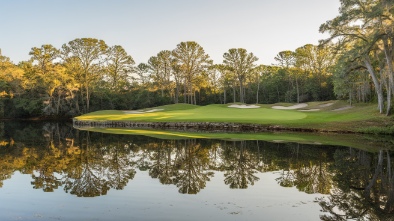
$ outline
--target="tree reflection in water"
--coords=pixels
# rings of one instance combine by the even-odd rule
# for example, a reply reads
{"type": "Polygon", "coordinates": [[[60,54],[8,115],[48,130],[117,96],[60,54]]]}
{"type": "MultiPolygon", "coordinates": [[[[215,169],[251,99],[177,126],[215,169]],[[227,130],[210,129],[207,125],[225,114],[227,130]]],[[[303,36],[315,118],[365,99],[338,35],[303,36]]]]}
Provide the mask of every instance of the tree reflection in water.
{"type": "Polygon", "coordinates": [[[132,161],[133,155],[129,146],[124,143],[116,142],[106,142],[104,138],[99,139],[95,138],[95,142],[91,142],[91,137],[88,131],[82,143],[83,145],[76,157],[74,161],[70,162],[73,166],[68,168],[67,172],[63,179],[64,186],[65,191],[78,196],[89,197],[105,195],[110,188],[117,189],[123,189],[131,179],[135,176],[136,172],[134,167],[136,163],[132,161]]]}
{"type": "Polygon", "coordinates": [[[207,171],[209,163],[208,158],[209,160],[208,153],[209,155],[208,149],[202,147],[200,143],[195,140],[184,140],[181,147],[178,146],[176,156],[174,167],[175,171],[175,175],[174,184],[179,188],[179,192],[185,194],[195,194],[197,193],[206,186],[206,182],[210,180],[210,178],[214,173],[207,171]]]}
{"type": "Polygon", "coordinates": [[[241,141],[239,142],[233,142],[233,146],[227,146],[223,152],[223,161],[225,172],[225,184],[230,186],[230,188],[242,189],[246,189],[250,185],[255,185],[253,184],[260,179],[253,174],[257,173],[256,168],[258,164],[255,157],[254,153],[246,148],[246,141],[241,141]],[[237,148],[237,143],[240,145],[237,148]]]}
{"type": "Polygon", "coordinates": [[[329,194],[329,196],[320,200],[323,211],[322,220],[344,220],[348,219],[369,220],[390,220],[394,212],[394,174],[392,162],[393,153],[385,150],[373,153],[348,148],[327,146],[285,143],[272,143],[261,141],[224,141],[191,139],[179,140],[162,140],[140,136],[110,135],[74,130],[73,128],[56,123],[52,123],[25,126],[8,124],[0,125],[4,129],[0,134],[0,188],[3,184],[3,180],[10,179],[15,171],[31,175],[33,188],[51,192],[60,187],[69,193],[81,197],[90,197],[104,195],[112,189],[122,190],[133,179],[138,171],[147,171],[150,177],[165,185],[175,185],[181,194],[196,194],[205,188],[216,171],[224,172],[223,183],[231,188],[247,188],[259,181],[259,173],[271,171],[282,171],[277,180],[282,187],[295,187],[302,192],[329,194]]]}
{"type": "Polygon", "coordinates": [[[305,148],[300,153],[300,148],[303,144],[296,144],[289,148],[292,150],[288,153],[288,157],[284,158],[288,161],[281,163],[286,168],[282,170],[281,176],[277,180],[280,185],[285,187],[289,187],[296,186],[297,189],[303,192],[310,193],[317,193],[328,194],[332,186],[332,179],[333,173],[329,169],[331,159],[327,156],[327,152],[315,152],[313,149],[305,148]]]}
{"type": "Polygon", "coordinates": [[[365,220],[393,220],[394,204],[394,173],[391,159],[393,154],[388,151],[380,150],[376,154],[350,148],[349,150],[337,150],[335,153],[335,164],[336,172],[334,178],[337,184],[328,198],[322,200],[320,204],[326,214],[320,217],[323,220],[346,220],[350,219],[365,220]]]}
{"type": "Polygon", "coordinates": [[[161,141],[157,142],[158,146],[153,149],[153,153],[151,155],[151,161],[152,163],[150,167],[149,174],[152,178],[156,178],[159,179],[160,183],[165,185],[174,184],[175,177],[177,173],[174,166],[174,160],[173,158],[175,141],[168,142],[161,141]]]}

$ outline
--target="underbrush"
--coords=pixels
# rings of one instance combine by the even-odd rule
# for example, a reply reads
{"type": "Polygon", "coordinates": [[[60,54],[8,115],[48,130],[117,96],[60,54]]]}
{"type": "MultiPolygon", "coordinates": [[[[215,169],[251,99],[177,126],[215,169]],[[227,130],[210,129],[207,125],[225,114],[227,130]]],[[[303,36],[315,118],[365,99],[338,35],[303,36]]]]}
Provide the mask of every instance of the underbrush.
{"type": "Polygon", "coordinates": [[[385,135],[394,135],[394,125],[390,126],[376,126],[366,127],[358,130],[357,132],[368,134],[385,135]]]}

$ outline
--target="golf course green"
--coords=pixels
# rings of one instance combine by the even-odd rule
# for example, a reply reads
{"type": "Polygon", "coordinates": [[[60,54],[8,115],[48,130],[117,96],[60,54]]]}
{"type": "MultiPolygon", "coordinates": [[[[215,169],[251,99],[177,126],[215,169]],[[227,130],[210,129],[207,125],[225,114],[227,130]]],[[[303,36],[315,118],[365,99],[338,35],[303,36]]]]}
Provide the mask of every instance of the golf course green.
{"type": "Polygon", "coordinates": [[[199,106],[187,104],[175,104],[140,110],[108,110],[92,112],[75,118],[76,121],[92,121],[96,122],[107,121],[155,122],[205,122],[226,123],[257,124],[267,126],[274,126],[282,128],[300,128],[333,131],[343,131],[384,134],[392,134],[394,122],[392,117],[388,117],[380,114],[376,111],[376,105],[370,104],[359,104],[352,106],[343,101],[326,101],[324,102],[312,102],[297,106],[299,104],[287,104],[283,103],[270,105],[219,104],[215,104],[204,106],[199,106]]]}
{"type": "Polygon", "coordinates": [[[87,114],[76,118],[80,120],[123,120],[157,122],[205,122],[225,122],[248,123],[269,123],[273,121],[278,122],[284,121],[283,122],[303,119],[307,117],[305,113],[294,111],[277,110],[268,108],[255,108],[251,109],[229,108],[225,105],[217,105],[199,106],[179,104],[164,106],[155,108],[159,111],[151,112],[141,112],[141,113],[122,111],[100,111],[87,114]]]}

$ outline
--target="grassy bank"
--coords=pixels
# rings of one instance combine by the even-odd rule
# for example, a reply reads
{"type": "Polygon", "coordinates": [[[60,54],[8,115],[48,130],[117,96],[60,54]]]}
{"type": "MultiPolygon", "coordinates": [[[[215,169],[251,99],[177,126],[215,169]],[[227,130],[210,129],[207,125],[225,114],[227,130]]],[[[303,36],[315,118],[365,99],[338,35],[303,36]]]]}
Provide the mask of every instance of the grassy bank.
{"type": "Polygon", "coordinates": [[[176,104],[157,107],[150,109],[135,111],[122,111],[110,110],[94,112],[77,117],[76,120],[106,121],[108,120],[117,121],[152,122],[214,122],[237,123],[248,123],[259,124],[269,126],[276,126],[284,128],[301,128],[336,131],[346,131],[361,132],[383,134],[393,134],[393,128],[394,122],[392,117],[387,117],[378,113],[376,109],[376,105],[366,104],[357,104],[350,108],[345,102],[339,101],[329,101],[325,102],[316,102],[308,103],[308,106],[298,109],[281,110],[271,108],[279,105],[287,107],[293,104],[257,105],[261,108],[230,108],[229,104],[223,105],[218,104],[203,106],[199,106],[184,104],[176,104]]]}

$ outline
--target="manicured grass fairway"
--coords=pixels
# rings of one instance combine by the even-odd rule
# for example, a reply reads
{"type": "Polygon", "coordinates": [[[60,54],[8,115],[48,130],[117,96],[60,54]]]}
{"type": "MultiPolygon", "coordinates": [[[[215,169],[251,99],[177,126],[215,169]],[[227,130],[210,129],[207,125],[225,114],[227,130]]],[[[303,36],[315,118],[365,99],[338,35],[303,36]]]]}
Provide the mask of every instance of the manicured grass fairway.
{"type": "MultiPolygon", "coordinates": [[[[377,113],[375,105],[360,105],[347,110],[339,111],[333,111],[331,110],[347,104],[339,101],[334,101],[334,105],[315,112],[304,112],[297,110],[279,110],[270,108],[274,105],[260,105],[260,108],[252,109],[228,108],[229,104],[223,105],[218,104],[203,106],[197,106],[185,104],[176,104],[157,107],[154,109],[164,109],[160,111],[149,113],[128,113],[124,111],[108,110],[94,112],[77,117],[78,120],[84,120],[103,121],[107,120],[124,121],[161,122],[217,122],[240,123],[250,123],[268,125],[274,125],[286,127],[311,128],[333,130],[348,130],[355,131],[370,126],[383,126],[392,122],[392,118],[386,117],[377,113]]],[[[319,105],[320,104],[315,102],[310,104],[309,108],[319,105]]]]}
{"type": "Polygon", "coordinates": [[[305,113],[294,111],[277,110],[266,108],[246,109],[234,108],[230,108],[225,105],[217,105],[199,106],[187,105],[181,104],[186,109],[178,109],[171,106],[168,110],[165,106],[157,108],[165,110],[150,113],[134,114],[128,114],[122,111],[100,111],[87,114],[76,118],[80,120],[127,120],[136,121],[159,122],[227,122],[250,123],[268,123],[274,121],[283,121],[298,120],[308,117],[305,113]]]}
{"type": "MultiPolygon", "coordinates": [[[[338,111],[332,110],[348,105],[344,102],[338,101],[332,101],[333,105],[323,108],[319,111],[313,112],[303,112],[299,110],[279,110],[270,108],[275,105],[259,105],[260,108],[252,109],[228,108],[229,104],[225,105],[219,105],[197,106],[185,104],[177,104],[158,107],[151,109],[164,109],[160,111],[149,113],[127,113],[127,111],[121,111],[111,110],[94,112],[77,117],[78,120],[106,121],[107,120],[154,122],[207,122],[250,123],[268,125],[275,125],[290,128],[310,128],[332,130],[343,130],[356,131],[371,127],[390,127],[394,125],[392,117],[387,117],[378,113],[375,105],[370,105],[362,104],[346,110],[338,111]]],[[[374,151],[376,146],[384,146],[388,149],[387,142],[392,137],[374,137],[362,135],[351,135],[308,133],[221,133],[199,132],[186,132],[140,129],[114,128],[83,128],[86,130],[105,133],[120,134],[142,135],[165,139],[215,139],[238,140],[261,140],[273,142],[295,142],[300,143],[348,146],[371,151],[374,151]]],[[[312,102],[306,109],[311,109],[318,108],[325,102],[312,102]]],[[[291,104],[279,104],[286,106],[291,106],[291,104]]]]}

